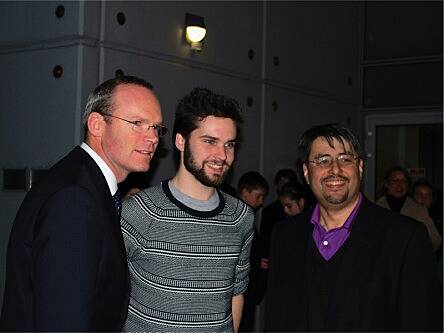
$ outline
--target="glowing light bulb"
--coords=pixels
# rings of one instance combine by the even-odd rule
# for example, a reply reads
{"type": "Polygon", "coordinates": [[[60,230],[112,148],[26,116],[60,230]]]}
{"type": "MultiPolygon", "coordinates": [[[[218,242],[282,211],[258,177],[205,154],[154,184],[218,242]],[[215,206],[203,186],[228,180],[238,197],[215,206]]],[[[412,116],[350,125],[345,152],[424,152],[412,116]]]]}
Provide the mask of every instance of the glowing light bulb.
{"type": "Polygon", "coordinates": [[[186,29],[186,33],[188,40],[194,43],[196,43],[202,41],[206,34],[206,29],[198,26],[188,26],[186,29]]]}

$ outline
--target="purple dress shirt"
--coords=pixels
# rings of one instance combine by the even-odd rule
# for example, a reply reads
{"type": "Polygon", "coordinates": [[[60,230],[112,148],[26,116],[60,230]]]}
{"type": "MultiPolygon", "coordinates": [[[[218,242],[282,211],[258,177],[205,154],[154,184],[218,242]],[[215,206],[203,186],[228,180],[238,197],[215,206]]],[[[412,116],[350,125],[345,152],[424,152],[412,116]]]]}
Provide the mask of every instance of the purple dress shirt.
{"type": "Polygon", "coordinates": [[[363,194],[359,193],[359,197],[356,205],[351,213],[343,225],[344,226],[326,231],[320,222],[320,209],[319,202],[315,207],[313,213],[311,217],[311,222],[314,226],[312,236],[315,243],[320,253],[325,260],[328,260],[338,251],[349,236],[351,230],[351,226],[356,216],[362,201],[362,195],[363,194]]]}

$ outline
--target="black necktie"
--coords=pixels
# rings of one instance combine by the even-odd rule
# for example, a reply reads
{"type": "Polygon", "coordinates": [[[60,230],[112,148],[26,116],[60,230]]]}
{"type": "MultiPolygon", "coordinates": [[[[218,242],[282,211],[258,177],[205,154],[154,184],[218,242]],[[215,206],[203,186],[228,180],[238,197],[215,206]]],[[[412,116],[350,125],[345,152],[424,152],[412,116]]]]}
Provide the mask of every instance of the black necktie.
{"type": "Polygon", "coordinates": [[[116,193],[112,196],[113,200],[116,210],[117,213],[120,219],[122,207],[122,200],[119,188],[116,193]]]}

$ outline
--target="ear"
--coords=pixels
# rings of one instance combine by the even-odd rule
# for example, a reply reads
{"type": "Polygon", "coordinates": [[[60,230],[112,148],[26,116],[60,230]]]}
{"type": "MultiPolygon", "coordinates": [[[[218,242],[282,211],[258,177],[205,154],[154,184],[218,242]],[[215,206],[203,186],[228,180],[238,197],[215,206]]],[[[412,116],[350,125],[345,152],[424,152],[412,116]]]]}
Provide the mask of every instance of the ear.
{"type": "Polygon", "coordinates": [[[245,196],[249,193],[247,189],[245,188],[243,188],[239,194],[240,197],[244,202],[247,197],[245,196]]]}
{"type": "Polygon", "coordinates": [[[185,151],[184,150],[185,141],[186,141],[184,137],[180,133],[176,133],[175,141],[175,145],[177,149],[181,152],[185,151]]]}
{"type": "Polygon", "coordinates": [[[310,185],[309,180],[308,173],[308,169],[305,163],[303,165],[303,171],[304,177],[308,185],[309,183],[310,185]]]}
{"type": "Polygon", "coordinates": [[[359,160],[359,164],[358,166],[360,175],[360,179],[362,179],[363,175],[364,167],[364,163],[362,159],[359,160]]]}
{"type": "Polygon", "coordinates": [[[106,125],[103,116],[96,112],[92,112],[89,116],[87,122],[88,132],[93,136],[98,137],[102,136],[102,134],[106,125]]]}

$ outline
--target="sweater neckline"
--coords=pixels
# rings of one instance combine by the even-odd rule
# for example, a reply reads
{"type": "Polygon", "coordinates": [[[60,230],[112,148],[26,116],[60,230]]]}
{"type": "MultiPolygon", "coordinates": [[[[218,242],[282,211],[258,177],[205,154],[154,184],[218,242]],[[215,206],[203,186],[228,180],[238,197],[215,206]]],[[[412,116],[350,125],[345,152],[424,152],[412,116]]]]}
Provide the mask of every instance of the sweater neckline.
{"type": "Polygon", "coordinates": [[[225,206],[225,201],[224,197],[221,193],[217,188],[215,189],[218,195],[219,199],[219,205],[215,209],[208,211],[202,211],[196,210],[186,205],[180,201],[172,194],[170,189],[168,183],[171,179],[168,179],[161,182],[162,188],[163,191],[170,201],[174,203],[178,208],[191,215],[197,217],[208,218],[213,217],[217,215],[222,212],[222,211],[225,206]]]}

